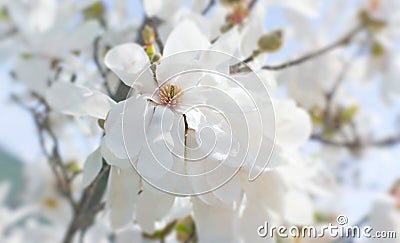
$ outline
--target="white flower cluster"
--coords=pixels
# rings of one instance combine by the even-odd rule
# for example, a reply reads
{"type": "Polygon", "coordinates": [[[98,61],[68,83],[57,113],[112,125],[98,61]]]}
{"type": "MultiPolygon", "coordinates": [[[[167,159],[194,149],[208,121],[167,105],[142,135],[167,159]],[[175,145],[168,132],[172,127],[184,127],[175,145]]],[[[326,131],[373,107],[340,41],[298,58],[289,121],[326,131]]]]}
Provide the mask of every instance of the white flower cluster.
{"type": "MultiPolygon", "coordinates": [[[[25,205],[15,212],[5,206],[0,208],[0,222],[0,242],[76,242],[81,231],[84,242],[148,242],[155,239],[164,242],[284,242],[307,242],[300,239],[263,239],[258,236],[256,229],[266,221],[276,225],[313,225],[316,221],[315,198],[329,196],[337,189],[335,181],[322,163],[302,150],[314,132],[322,133],[325,139],[332,138],[331,144],[340,143],[342,135],[352,136],[351,126],[363,121],[347,92],[328,93],[340,85],[337,75],[344,69],[349,72],[347,79],[362,81],[383,75],[382,88],[384,100],[393,101],[400,95],[400,72],[395,40],[397,36],[400,8],[398,1],[371,1],[366,5],[351,6],[352,14],[344,17],[343,21],[362,25],[357,31],[364,31],[366,36],[356,34],[361,47],[345,52],[339,48],[355,45],[350,37],[337,44],[338,49],[277,73],[264,66],[266,60],[273,60],[277,51],[297,45],[303,50],[320,49],[331,37],[330,32],[340,10],[327,14],[326,22],[320,23],[321,31],[316,31],[315,20],[329,3],[317,0],[297,1],[251,0],[213,1],[143,0],[142,5],[124,0],[108,1],[0,0],[0,62],[12,65],[12,77],[21,84],[16,91],[21,99],[30,104],[40,101],[45,117],[37,116],[40,132],[51,127],[42,139],[45,152],[54,145],[49,157],[53,172],[67,180],[56,180],[49,169],[38,162],[25,169],[28,185],[20,203],[25,205]],[[289,28],[267,32],[270,22],[269,13],[279,11],[289,28]],[[144,20],[142,24],[134,16],[144,11],[144,20]],[[47,145],[48,137],[59,140],[47,145]],[[396,14],[384,14],[395,9],[399,9],[396,14]]],[[[348,1],[338,1],[337,6],[344,7],[348,1]]],[[[1,186],[0,199],[6,194],[1,186]]],[[[354,152],[358,149],[354,145],[349,151],[354,152]]]]}

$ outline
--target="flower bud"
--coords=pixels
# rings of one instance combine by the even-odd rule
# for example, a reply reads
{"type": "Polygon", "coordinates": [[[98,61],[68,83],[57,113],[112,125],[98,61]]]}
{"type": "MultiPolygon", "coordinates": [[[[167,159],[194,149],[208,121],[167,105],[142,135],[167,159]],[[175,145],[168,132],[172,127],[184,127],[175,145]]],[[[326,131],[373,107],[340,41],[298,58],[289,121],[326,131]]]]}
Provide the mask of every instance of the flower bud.
{"type": "Polygon", "coordinates": [[[155,53],[157,54],[154,54],[151,60],[151,63],[155,63],[161,60],[162,57],[160,53],[155,53]]]}
{"type": "Polygon", "coordinates": [[[239,25],[243,23],[245,19],[249,16],[249,11],[246,5],[242,4],[234,4],[233,7],[232,11],[226,18],[228,23],[234,25],[239,25]]]}
{"type": "Polygon", "coordinates": [[[83,13],[86,20],[95,19],[102,19],[104,15],[106,10],[105,7],[102,2],[98,1],[89,6],[83,10],[83,13]]]}
{"type": "Polygon", "coordinates": [[[270,32],[263,35],[259,38],[258,43],[258,47],[260,52],[273,52],[277,51],[282,47],[283,41],[283,35],[281,30],[275,30],[277,31],[270,32]]]}
{"type": "Polygon", "coordinates": [[[383,29],[386,25],[386,22],[382,20],[375,18],[368,13],[367,11],[363,10],[359,12],[358,17],[361,24],[367,29],[369,33],[374,34],[378,32],[383,29]]]}
{"type": "Polygon", "coordinates": [[[384,55],[385,54],[385,50],[383,46],[378,42],[374,42],[371,47],[371,55],[374,57],[380,57],[384,55]]]}
{"type": "Polygon", "coordinates": [[[147,25],[143,28],[142,35],[143,40],[146,45],[152,45],[154,43],[155,37],[155,32],[153,28],[147,25]]]}
{"type": "Polygon", "coordinates": [[[228,7],[233,5],[236,4],[240,3],[242,0],[219,0],[221,5],[226,6],[228,7]]]}

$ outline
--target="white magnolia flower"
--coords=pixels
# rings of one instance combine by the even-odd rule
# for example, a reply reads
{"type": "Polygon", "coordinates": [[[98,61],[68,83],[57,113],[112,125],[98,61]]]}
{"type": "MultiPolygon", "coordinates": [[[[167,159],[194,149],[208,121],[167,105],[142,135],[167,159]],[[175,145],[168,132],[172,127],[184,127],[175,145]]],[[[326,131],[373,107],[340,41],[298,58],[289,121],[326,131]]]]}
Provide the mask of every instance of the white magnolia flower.
{"type": "MultiPolygon", "coordinates": [[[[192,22],[186,21],[176,27],[165,44],[164,57],[156,69],[157,82],[153,79],[148,58],[142,47],[135,44],[126,44],[113,48],[106,56],[106,65],[112,70],[128,85],[134,88],[134,94],[126,100],[115,105],[108,115],[105,127],[105,134],[101,148],[93,153],[86,162],[84,181],[88,184],[100,170],[102,155],[112,166],[107,201],[112,224],[116,229],[124,226],[134,218],[147,233],[155,230],[154,222],[166,217],[174,207],[175,197],[156,190],[146,183],[131,167],[131,161],[144,178],[163,186],[164,190],[184,190],[187,194],[211,190],[227,180],[226,176],[233,175],[240,169],[240,175],[235,176],[220,188],[208,194],[200,195],[197,200],[192,200],[195,216],[212,214],[215,209],[205,212],[196,210],[212,207],[218,204],[230,213],[234,202],[240,203],[243,194],[249,192],[247,201],[268,209],[270,198],[258,198],[256,191],[260,189],[266,180],[274,178],[270,173],[263,173],[264,165],[268,160],[268,146],[273,142],[273,133],[265,132],[260,154],[253,146],[258,144],[259,131],[263,131],[261,121],[257,124],[257,112],[247,111],[248,118],[252,121],[250,134],[240,127],[240,117],[229,115],[229,108],[234,111],[235,107],[228,107],[218,100],[222,93],[212,93],[210,87],[222,88],[245,108],[249,101],[239,99],[240,95],[244,95],[243,90],[227,85],[210,75],[190,75],[167,80],[181,70],[197,67],[209,68],[222,62],[230,61],[223,58],[212,59],[212,55],[204,62],[194,60],[194,55],[188,55],[185,60],[174,59],[171,63],[167,57],[183,51],[200,49],[221,50],[233,53],[236,48],[222,44],[227,39],[223,36],[212,46],[192,22]],[[214,155],[201,159],[205,149],[187,149],[184,157],[184,145],[173,142],[178,138],[186,137],[186,147],[197,148],[201,139],[208,145],[212,140],[210,135],[197,132],[221,118],[212,112],[202,109],[186,110],[201,102],[206,102],[227,111],[235,137],[233,147],[250,142],[249,158],[241,170],[240,150],[237,159],[232,156],[227,165],[223,164],[217,171],[202,178],[176,179],[161,166],[181,172],[196,174],[206,172],[228,156],[225,150],[227,142],[227,126],[222,123],[211,127],[218,136],[214,155]],[[156,203],[163,206],[161,211],[149,210],[149,204],[156,203]],[[253,187],[253,183],[248,182],[249,174],[253,178],[262,173],[256,181],[259,187],[253,187]],[[185,163],[184,158],[199,158],[200,163],[185,163]],[[188,129],[185,134],[183,115],[185,113],[188,129]],[[162,135],[172,148],[165,147],[162,135]]],[[[310,123],[307,114],[290,101],[279,101],[274,99],[277,138],[275,142],[276,147],[270,166],[275,166],[289,161],[285,152],[295,151],[306,141],[310,133],[310,123]]],[[[261,88],[254,83],[255,74],[246,74],[234,76],[254,94],[261,88]]],[[[274,123],[272,111],[265,105],[260,107],[264,122],[274,123]]],[[[260,75],[270,90],[275,90],[268,74],[261,71],[260,75]]],[[[278,211],[279,205],[273,202],[267,211],[278,211]]],[[[228,70],[229,63],[218,67],[222,70],[228,70]]],[[[226,36],[234,36],[238,34],[233,30],[226,36]]],[[[206,227],[203,221],[199,221],[199,228],[206,227]]],[[[257,103],[264,99],[268,97],[256,97],[257,103]]],[[[206,242],[207,230],[203,230],[206,242]]],[[[275,180],[282,181],[280,174],[275,180]]]]}
{"type": "Polygon", "coordinates": [[[55,68],[56,64],[61,62],[65,66],[77,65],[75,64],[84,62],[76,56],[76,53],[85,53],[87,48],[92,50],[91,46],[95,37],[101,33],[101,28],[98,22],[93,20],[91,21],[80,22],[74,21],[80,13],[81,9],[69,8],[63,8],[62,4],[52,0],[37,0],[29,2],[19,0],[15,1],[10,1],[7,7],[10,16],[19,31],[14,38],[14,48],[18,49],[15,67],[15,72],[17,79],[25,83],[33,91],[43,96],[45,92],[56,72],[55,68]]]}

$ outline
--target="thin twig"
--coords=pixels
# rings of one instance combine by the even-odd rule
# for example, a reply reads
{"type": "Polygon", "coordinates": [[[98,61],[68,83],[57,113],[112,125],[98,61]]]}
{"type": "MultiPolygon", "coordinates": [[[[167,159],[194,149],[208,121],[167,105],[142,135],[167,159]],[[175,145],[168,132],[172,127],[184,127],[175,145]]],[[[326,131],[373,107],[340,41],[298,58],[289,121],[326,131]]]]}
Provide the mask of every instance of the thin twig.
{"type": "Polygon", "coordinates": [[[363,26],[357,26],[357,27],[353,29],[348,33],[341,38],[334,42],[316,51],[314,51],[294,60],[286,62],[281,64],[275,65],[266,65],[262,67],[262,69],[271,70],[279,70],[287,68],[293,66],[298,65],[311,59],[318,57],[331,51],[337,48],[347,44],[362,30],[363,30],[363,26]]]}
{"type": "Polygon", "coordinates": [[[209,0],[209,1],[205,8],[203,9],[202,14],[203,15],[207,15],[212,8],[216,3],[216,1],[214,0],[209,0]]]}
{"type": "Polygon", "coordinates": [[[110,97],[113,97],[113,94],[110,87],[108,78],[108,74],[109,70],[103,70],[101,63],[100,65],[99,56],[99,51],[100,47],[99,45],[101,38],[101,36],[97,36],[99,37],[96,37],[93,43],[93,58],[96,66],[103,79],[103,83],[105,88],[107,92],[110,97]]]}
{"type": "Polygon", "coordinates": [[[2,40],[12,36],[17,33],[18,33],[18,29],[15,27],[14,27],[10,29],[5,32],[0,36],[0,40],[2,40]]]}
{"type": "Polygon", "coordinates": [[[386,147],[395,146],[399,144],[400,144],[400,134],[398,135],[380,139],[375,140],[361,139],[357,139],[353,141],[337,141],[329,139],[319,134],[315,134],[311,136],[311,139],[314,140],[318,141],[324,144],[330,145],[336,147],[343,147],[351,149],[359,149],[371,147],[386,147]]]}
{"type": "Polygon", "coordinates": [[[107,183],[110,169],[110,165],[108,165],[103,159],[103,165],[99,173],[90,185],[86,187],[80,200],[76,212],[75,212],[72,220],[69,225],[64,238],[63,243],[71,243],[76,235],[80,230],[84,234],[86,230],[93,222],[95,216],[103,209],[105,205],[101,202],[107,183]]]}
{"type": "Polygon", "coordinates": [[[250,10],[252,10],[255,5],[256,4],[258,0],[252,0],[249,5],[248,8],[250,10]]]}
{"type": "Polygon", "coordinates": [[[37,129],[38,136],[40,147],[43,153],[46,157],[50,166],[55,177],[60,191],[63,195],[69,202],[74,211],[76,211],[77,207],[76,203],[73,198],[71,188],[71,183],[72,177],[70,177],[63,161],[62,160],[60,153],[58,140],[55,134],[51,128],[50,122],[49,113],[50,108],[40,96],[36,94],[31,94],[38,99],[40,106],[35,108],[27,106],[16,96],[12,94],[11,99],[31,114],[37,129]],[[52,146],[52,148],[48,151],[45,140],[46,136],[50,138],[52,146]]]}

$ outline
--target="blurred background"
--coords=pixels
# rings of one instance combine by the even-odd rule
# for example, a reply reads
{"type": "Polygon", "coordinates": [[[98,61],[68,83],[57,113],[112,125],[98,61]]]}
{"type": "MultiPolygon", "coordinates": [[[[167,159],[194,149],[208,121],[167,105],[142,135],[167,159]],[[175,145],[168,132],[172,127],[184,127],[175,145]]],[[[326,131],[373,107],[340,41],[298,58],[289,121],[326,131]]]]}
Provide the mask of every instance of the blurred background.
{"type": "MultiPolygon", "coordinates": [[[[323,55],[291,68],[273,72],[278,84],[278,96],[292,98],[309,113],[313,123],[313,134],[309,141],[302,149],[302,154],[320,162],[333,175],[336,191],[326,198],[314,198],[316,222],[322,222],[339,214],[347,215],[352,225],[363,224],[372,218],[382,229],[395,230],[400,234],[400,66],[400,2],[396,0],[295,0],[289,1],[260,0],[255,10],[262,11],[264,31],[283,30],[283,47],[278,51],[265,55],[264,62],[270,65],[280,64],[320,49],[339,39],[351,30],[364,15],[374,23],[350,42],[335,48],[323,55]],[[390,203],[385,204],[385,197],[394,198],[397,206],[393,208],[390,203]],[[329,105],[331,110],[328,118],[326,111],[329,105]]],[[[102,1],[0,0],[0,203],[0,230],[5,240],[15,226],[32,223],[27,218],[40,217],[39,222],[47,225],[49,219],[66,217],[60,221],[67,222],[72,215],[65,215],[61,205],[68,202],[56,200],[55,192],[50,188],[55,182],[42,147],[51,148],[52,143],[43,142],[38,134],[40,130],[30,109],[36,105],[35,101],[30,95],[34,81],[25,81],[20,78],[40,79],[39,64],[30,62],[29,54],[42,52],[37,48],[52,49],[43,56],[59,51],[61,57],[66,51],[64,45],[79,33],[75,29],[82,21],[94,20],[99,22],[99,32],[89,34],[94,37],[103,36],[100,44],[105,50],[112,45],[140,39],[140,27],[146,13],[140,0],[112,0],[102,1]],[[40,25],[53,24],[57,29],[61,21],[65,32],[54,36],[40,29],[40,25]],[[28,30],[23,29],[35,24],[35,28],[28,30]]],[[[87,156],[98,146],[101,132],[94,120],[50,113],[53,119],[55,136],[59,138],[59,146],[62,157],[78,178],[87,156]]],[[[82,54],[77,62],[71,61],[65,65],[66,75],[84,69],[85,75],[76,79],[91,79],[91,83],[101,83],[102,78],[91,58],[94,38],[87,40],[83,37],[76,40],[82,54]]],[[[208,4],[207,0],[179,2],[179,15],[168,8],[164,12],[172,15],[164,18],[168,26],[160,27],[161,38],[165,40],[170,30],[183,16],[193,15],[195,19],[208,4]]],[[[22,232],[35,231],[24,242],[41,242],[42,236],[50,233],[31,225],[23,228],[22,232]],[[39,232],[41,236],[36,238],[29,238],[39,232]]],[[[220,3],[215,1],[216,6],[204,15],[206,19],[211,19],[217,14],[220,3]]],[[[210,30],[210,40],[215,37],[210,30]]],[[[394,241],[381,242],[400,242],[400,237],[394,241]]],[[[210,26],[216,22],[207,22],[210,26]]],[[[21,242],[16,237],[14,242],[21,242]]]]}

